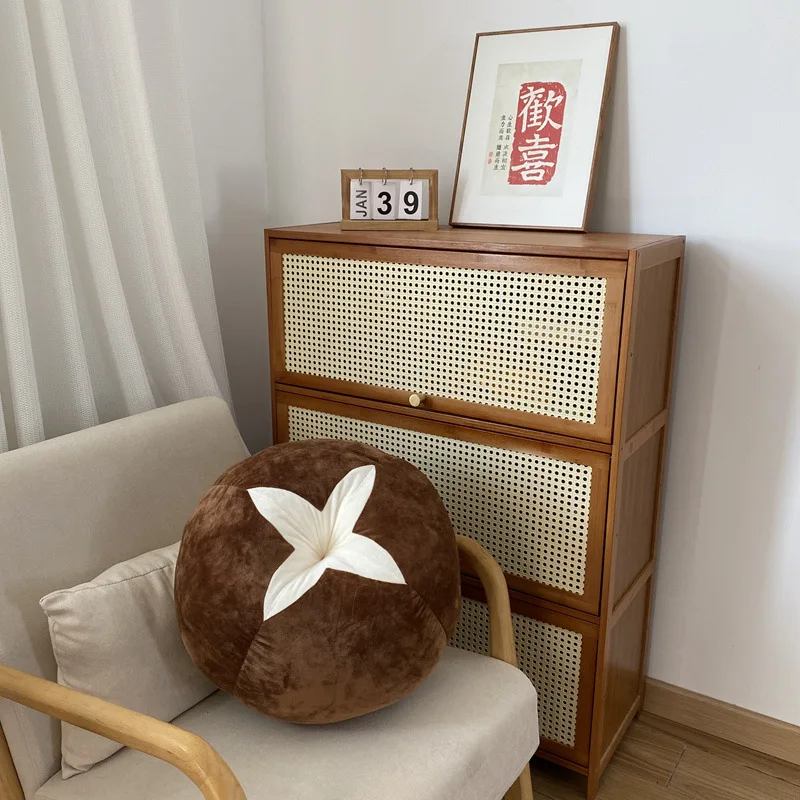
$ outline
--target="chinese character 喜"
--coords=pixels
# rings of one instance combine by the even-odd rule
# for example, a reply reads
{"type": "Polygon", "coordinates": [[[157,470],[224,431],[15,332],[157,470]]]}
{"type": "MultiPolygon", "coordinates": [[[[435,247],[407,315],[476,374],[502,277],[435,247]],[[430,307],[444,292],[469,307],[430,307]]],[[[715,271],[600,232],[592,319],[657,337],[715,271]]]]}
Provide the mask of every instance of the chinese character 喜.
{"type": "Polygon", "coordinates": [[[542,137],[539,133],[535,133],[533,138],[527,138],[517,149],[523,161],[512,166],[512,171],[519,172],[524,182],[543,182],[548,168],[555,168],[556,164],[555,160],[549,162],[547,158],[556,158],[557,143],[552,143],[548,137],[542,137]]]}

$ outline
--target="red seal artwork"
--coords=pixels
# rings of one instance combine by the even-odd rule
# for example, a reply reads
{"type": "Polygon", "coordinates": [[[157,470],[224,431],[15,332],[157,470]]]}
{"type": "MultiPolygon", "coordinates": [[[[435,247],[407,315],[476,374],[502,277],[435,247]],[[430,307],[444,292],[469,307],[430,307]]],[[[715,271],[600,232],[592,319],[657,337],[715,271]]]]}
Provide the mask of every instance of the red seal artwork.
{"type": "Polygon", "coordinates": [[[519,95],[508,179],[508,183],[514,185],[532,185],[545,186],[551,181],[557,169],[567,95],[564,85],[559,82],[529,82],[521,85],[519,95]]]}

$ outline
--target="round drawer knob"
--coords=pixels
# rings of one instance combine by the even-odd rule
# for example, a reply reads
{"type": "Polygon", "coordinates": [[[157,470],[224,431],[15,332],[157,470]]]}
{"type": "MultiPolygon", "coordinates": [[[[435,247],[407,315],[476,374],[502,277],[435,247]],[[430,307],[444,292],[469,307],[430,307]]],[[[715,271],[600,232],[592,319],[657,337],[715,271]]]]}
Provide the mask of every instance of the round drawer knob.
{"type": "Polygon", "coordinates": [[[423,400],[423,398],[420,394],[414,393],[409,396],[408,401],[411,406],[416,408],[420,406],[423,400]]]}

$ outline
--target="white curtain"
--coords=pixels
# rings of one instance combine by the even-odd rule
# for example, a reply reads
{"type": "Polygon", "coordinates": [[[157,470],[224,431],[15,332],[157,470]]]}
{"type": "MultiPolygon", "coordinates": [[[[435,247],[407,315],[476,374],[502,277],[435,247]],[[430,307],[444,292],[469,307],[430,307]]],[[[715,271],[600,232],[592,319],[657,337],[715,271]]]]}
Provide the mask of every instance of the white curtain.
{"type": "Polygon", "coordinates": [[[229,394],[208,257],[176,27],[174,0],[0,0],[0,452],[191,397],[229,394]]]}

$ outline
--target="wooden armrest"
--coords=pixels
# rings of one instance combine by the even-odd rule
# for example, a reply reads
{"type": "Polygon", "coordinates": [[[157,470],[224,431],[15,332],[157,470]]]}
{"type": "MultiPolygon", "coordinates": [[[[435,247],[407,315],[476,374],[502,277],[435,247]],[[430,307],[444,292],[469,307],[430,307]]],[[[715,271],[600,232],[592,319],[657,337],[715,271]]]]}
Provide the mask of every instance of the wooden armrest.
{"type": "Polygon", "coordinates": [[[200,737],[176,726],[52,682],[0,664],[0,696],[34,709],[105,737],[174,765],[194,782],[207,800],[246,800],[245,794],[231,769],[213,747],[200,737]]]}
{"type": "MultiPolygon", "coordinates": [[[[467,567],[474,571],[482,583],[486,594],[489,613],[490,655],[514,666],[518,665],[508,590],[504,575],[498,564],[485,548],[476,541],[461,535],[456,535],[457,544],[461,555],[467,567]]],[[[521,774],[505,795],[504,800],[533,800],[533,791],[529,766],[527,764],[521,774]]]]}
{"type": "Polygon", "coordinates": [[[485,548],[473,539],[460,535],[456,535],[458,548],[467,566],[474,571],[480,580],[486,593],[489,612],[490,655],[517,667],[517,657],[508,590],[504,575],[498,564],[485,548]]]}

